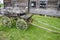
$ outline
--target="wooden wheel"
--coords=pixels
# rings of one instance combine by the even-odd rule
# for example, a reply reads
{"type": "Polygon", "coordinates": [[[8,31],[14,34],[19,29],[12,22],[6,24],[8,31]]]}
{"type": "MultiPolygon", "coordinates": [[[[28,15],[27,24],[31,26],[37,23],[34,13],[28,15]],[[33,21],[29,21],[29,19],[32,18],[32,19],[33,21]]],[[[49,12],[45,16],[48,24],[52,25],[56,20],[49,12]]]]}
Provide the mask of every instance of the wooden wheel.
{"type": "Polygon", "coordinates": [[[18,29],[25,30],[28,28],[27,25],[27,23],[22,19],[18,19],[16,23],[16,26],[18,29]]]}
{"type": "Polygon", "coordinates": [[[10,28],[12,24],[11,25],[11,20],[7,17],[3,16],[5,17],[2,17],[2,21],[3,27],[9,27],[10,28]]]}

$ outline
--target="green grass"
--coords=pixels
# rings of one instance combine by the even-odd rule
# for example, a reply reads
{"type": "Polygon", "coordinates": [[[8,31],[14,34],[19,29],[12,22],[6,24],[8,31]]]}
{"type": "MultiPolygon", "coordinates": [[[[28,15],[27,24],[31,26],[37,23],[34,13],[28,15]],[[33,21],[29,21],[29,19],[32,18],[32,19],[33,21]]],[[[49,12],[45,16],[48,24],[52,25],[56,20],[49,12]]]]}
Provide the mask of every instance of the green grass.
{"type": "Polygon", "coordinates": [[[6,40],[4,39],[11,40],[58,40],[56,39],[60,40],[60,34],[57,34],[49,32],[40,28],[30,25],[28,30],[26,31],[19,30],[15,28],[10,28],[12,29],[7,28],[3,29],[3,27],[0,32],[0,39],[6,40]]]}
{"type": "MultiPolygon", "coordinates": [[[[57,33],[54,33],[32,25],[31,24],[28,26],[29,28],[26,31],[20,30],[15,27],[11,28],[6,27],[6,28],[2,27],[2,26],[0,26],[0,40],[60,40],[60,34],[57,33]]],[[[44,16],[34,15],[32,18],[33,18],[33,20],[38,19],[39,21],[58,27],[59,29],[60,27],[59,27],[60,25],[59,25],[60,19],[57,18],[52,18],[52,17],[44,17],[44,16]],[[54,22],[51,21],[54,21],[54,22]],[[56,23],[53,23],[56,22],[56,23]],[[54,24],[56,24],[54,25],[54,24]],[[58,23],[58,24],[57,23],[58,23]]],[[[39,23],[38,21],[33,21],[32,23],[38,25],[38,26],[43,26],[44,27],[52,30],[56,30],[56,29],[53,29],[46,25],[44,25],[42,23],[39,23]]],[[[2,20],[0,20],[0,25],[2,20]]],[[[58,31],[58,30],[57,31],[58,31]]]]}
{"type": "Polygon", "coordinates": [[[42,22],[55,26],[60,28],[60,19],[51,17],[40,16],[38,15],[34,15],[33,19],[34,18],[37,19],[42,22]]]}
{"type": "Polygon", "coordinates": [[[4,7],[4,4],[0,4],[0,7],[4,7]]]}
{"type": "Polygon", "coordinates": [[[42,26],[49,29],[59,31],[60,33],[60,24],[59,26],[60,22],[60,19],[56,18],[48,17],[36,15],[35,14],[32,18],[34,19],[33,23],[39,26],[42,26]]]}

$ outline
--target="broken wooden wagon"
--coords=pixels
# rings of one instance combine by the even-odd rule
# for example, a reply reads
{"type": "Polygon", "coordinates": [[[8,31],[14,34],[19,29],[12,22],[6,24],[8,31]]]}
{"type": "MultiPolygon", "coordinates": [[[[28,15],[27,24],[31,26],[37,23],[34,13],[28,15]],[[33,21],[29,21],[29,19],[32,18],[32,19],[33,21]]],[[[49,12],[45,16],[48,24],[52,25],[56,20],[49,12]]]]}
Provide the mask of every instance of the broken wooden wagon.
{"type": "Polygon", "coordinates": [[[19,29],[26,30],[28,28],[28,24],[33,20],[31,20],[32,14],[27,13],[26,10],[18,8],[19,7],[15,8],[17,7],[13,8],[12,7],[10,8],[11,7],[4,9],[4,11],[2,19],[2,23],[4,27],[8,27],[11,28],[13,24],[12,23],[13,21],[17,21],[15,23],[16,25],[15,26],[19,29]]]}

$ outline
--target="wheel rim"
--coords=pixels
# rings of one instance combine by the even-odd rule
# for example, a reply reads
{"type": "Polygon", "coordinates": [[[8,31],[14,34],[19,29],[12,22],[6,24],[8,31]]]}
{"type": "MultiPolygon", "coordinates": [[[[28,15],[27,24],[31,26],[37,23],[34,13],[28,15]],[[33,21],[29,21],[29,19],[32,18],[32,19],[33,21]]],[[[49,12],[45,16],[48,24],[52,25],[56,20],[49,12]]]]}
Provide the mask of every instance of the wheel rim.
{"type": "Polygon", "coordinates": [[[7,17],[2,17],[2,21],[3,27],[9,27],[10,28],[12,24],[11,25],[11,20],[7,17]]]}
{"type": "Polygon", "coordinates": [[[22,19],[18,19],[16,23],[16,26],[18,29],[25,30],[27,29],[27,23],[22,19]]]}

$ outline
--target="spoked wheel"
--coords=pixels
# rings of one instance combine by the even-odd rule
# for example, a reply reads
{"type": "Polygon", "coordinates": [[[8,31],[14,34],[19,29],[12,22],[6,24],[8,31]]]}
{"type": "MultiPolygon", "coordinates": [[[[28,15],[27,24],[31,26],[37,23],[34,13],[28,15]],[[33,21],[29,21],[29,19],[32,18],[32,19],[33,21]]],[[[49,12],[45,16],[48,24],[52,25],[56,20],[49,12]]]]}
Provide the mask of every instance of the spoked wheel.
{"type": "Polygon", "coordinates": [[[28,28],[27,25],[27,23],[22,19],[18,19],[16,23],[16,26],[18,29],[25,30],[28,28]]]}
{"type": "Polygon", "coordinates": [[[10,28],[12,24],[11,25],[11,20],[7,17],[3,16],[5,17],[2,17],[2,21],[3,27],[9,27],[10,28]]]}

